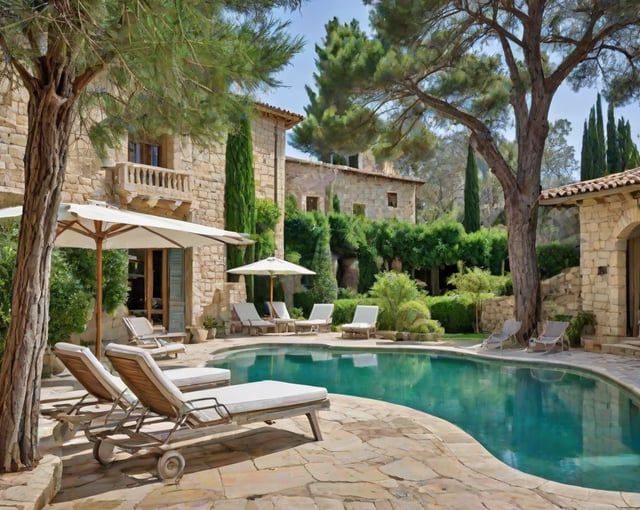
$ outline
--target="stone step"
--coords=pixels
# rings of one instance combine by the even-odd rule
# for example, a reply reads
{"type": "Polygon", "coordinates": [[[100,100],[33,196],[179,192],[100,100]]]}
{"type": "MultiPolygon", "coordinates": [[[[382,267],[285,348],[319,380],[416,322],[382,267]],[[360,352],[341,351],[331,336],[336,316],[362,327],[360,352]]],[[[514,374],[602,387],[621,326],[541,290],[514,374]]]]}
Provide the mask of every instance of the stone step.
{"type": "Polygon", "coordinates": [[[611,354],[615,354],[624,356],[635,357],[640,357],[640,346],[623,343],[619,343],[617,344],[605,344],[601,345],[601,352],[611,354]]]}

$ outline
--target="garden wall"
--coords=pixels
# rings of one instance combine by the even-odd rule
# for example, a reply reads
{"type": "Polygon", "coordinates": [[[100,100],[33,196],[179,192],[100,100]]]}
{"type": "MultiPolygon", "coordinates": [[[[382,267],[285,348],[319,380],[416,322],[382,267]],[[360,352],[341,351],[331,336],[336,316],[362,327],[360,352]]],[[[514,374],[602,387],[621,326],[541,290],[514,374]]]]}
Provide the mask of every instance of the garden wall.
{"type": "MultiPolygon", "coordinates": [[[[542,320],[559,315],[565,315],[576,316],[582,309],[580,297],[580,267],[575,267],[567,269],[555,276],[541,282],[541,288],[543,312],[542,320]]],[[[515,314],[514,296],[503,296],[483,301],[480,325],[481,332],[490,332],[500,328],[505,320],[514,318],[515,314]]]]}

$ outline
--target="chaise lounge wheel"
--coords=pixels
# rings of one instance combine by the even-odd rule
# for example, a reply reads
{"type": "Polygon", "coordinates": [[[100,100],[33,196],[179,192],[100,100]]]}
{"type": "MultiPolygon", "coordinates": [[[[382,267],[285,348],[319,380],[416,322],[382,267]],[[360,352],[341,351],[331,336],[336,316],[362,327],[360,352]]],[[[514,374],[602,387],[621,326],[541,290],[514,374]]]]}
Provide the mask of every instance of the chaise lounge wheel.
{"type": "Polygon", "coordinates": [[[115,445],[109,442],[102,439],[97,439],[94,444],[93,451],[93,455],[96,460],[102,465],[107,466],[111,464],[115,458],[115,454],[114,451],[115,445]]]}
{"type": "Polygon", "coordinates": [[[71,439],[75,435],[76,431],[71,423],[67,422],[58,422],[54,427],[52,432],[55,442],[59,444],[63,443],[71,439]]]}
{"type": "Polygon", "coordinates": [[[185,459],[180,453],[174,450],[171,450],[166,452],[158,459],[157,466],[158,477],[162,480],[174,480],[177,482],[182,476],[185,465],[185,459]]]}

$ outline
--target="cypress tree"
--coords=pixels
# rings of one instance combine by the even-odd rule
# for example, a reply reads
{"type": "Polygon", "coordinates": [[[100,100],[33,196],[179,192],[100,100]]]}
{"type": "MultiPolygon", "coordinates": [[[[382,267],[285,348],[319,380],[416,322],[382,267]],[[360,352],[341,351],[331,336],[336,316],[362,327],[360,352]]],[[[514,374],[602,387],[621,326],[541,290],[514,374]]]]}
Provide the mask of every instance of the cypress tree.
{"type": "Polygon", "coordinates": [[[338,290],[338,286],[334,272],[330,245],[331,231],[330,224],[327,216],[314,211],[313,214],[319,234],[315,245],[311,267],[317,273],[313,278],[314,282],[311,291],[314,301],[318,303],[329,303],[337,300],[338,290]]]}
{"type": "Polygon", "coordinates": [[[589,117],[588,132],[588,143],[591,156],[590,171],[588,179],[598,178],[604,174],[604,169],[601,165],[600,146],[596,116],[596,108],[592,107],[589,117]]]}
{"type": "Polygon", "coordinates": [[[469,144],[465,177],[464,198],[464,210],[463,225],[467,233],[478,231],[480,228],[480,213],[479,194],[478,167],[473,148],[469,144]]]}
{"type": "Polygon", "coordinates": [[[582,142],[581,155],[581,170],[580,177],[582,181],[587,180],[591,178],[592,172],[592,156],[590,148],[589,137],[589,133],[587,121],[585,119],[583,130],[582,142]]]}
{"type": "Polygon", "coordinates": [[[636,146],[632,139],[631,132],[630,123],[622,117],[618,120],[617,129],[617,139],[619,150],[621,163],[621,170],[631,169],[640,166],[640,155],[636,146]]]}
{"type": "MultiPolygon", "coordinates": [[[[251,128],[249,119],[243,115],[235,131],[229,133],[227,137],[225,160],[225,228],[243,233],[255,234],[256,224],[255,185],[251,128]]],[[[253,261],[253,245],[245,249],[227,245],[227,268],[230,269],[244,264],[253,261]]],[[[253,278],[246,275],[247,301],[253,301],[253,278]]]]}
{"type": "Polygon", "coordinates": [[[601,96],[598,92],[596,104],[596,118],[597,140],[597,145],[595,173],[595,178],[606,174],[607,168],[605,134],[601,98],[601,96]]]}
{"type": "Polygon", "coordinates": [[[628,147],[628,154],[627,169],[636,168],[640,166],[640,154],[636,145],[633,141],[631,132],[630,123],[629,121],[626,121],[625,126],[625,146],[628,147]]]}
{"type": "Polygon", "coordinates": [[[606,140],[607,148],[607,169],[609,174],[618,173],[623,169],[621,162],[620,150],[618,140],[618,133],[614,113],[614,107],[610,102],[608,106],[607,125],[607,136],[606,140]]]}

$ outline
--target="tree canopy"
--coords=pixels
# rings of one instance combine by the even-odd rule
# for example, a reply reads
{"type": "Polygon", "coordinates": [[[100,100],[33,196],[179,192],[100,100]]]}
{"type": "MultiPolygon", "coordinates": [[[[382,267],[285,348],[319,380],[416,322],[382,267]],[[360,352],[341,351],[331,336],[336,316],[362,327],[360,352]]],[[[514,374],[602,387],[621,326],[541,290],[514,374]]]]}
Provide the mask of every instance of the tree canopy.
{"type": "Polygon", "coordinates": [[[443,130],[454,124],[462,126],[471,134],[471,143],[499,181],[503,190],[517,318],[524,323],[519,336],[523,339],[535,331],[541,309],[535,253],[535,242],[542,160],[549,129],[549,110],[555,94],[563,83],[569,82],[576,90],[599,79],[606,85],[606,99],[617,104],[640,98],[640,74],[637,69],[640,45],[637,35],[640,13],[635,0],[550,2],[543,0],[497,0],[489,2],[463,2],[456,0],[419,0],[408,2],[389,0],[366,0],[371,7],[371,35],[364,32],[355,21],[342,24],[335,19],[327,24],[323,47],[317,49],[316,101],[326,106],[327,115],[314,119],[324,137],[323,125],[342,129],[343,139],[359,139],[384,122],[385,128],[404,137],[413,132],[412,127],[427,126],[435,130],[443,130]],[[515,127],[517,154],[513,166],[500,145],[508,127],[515,127]]]}

